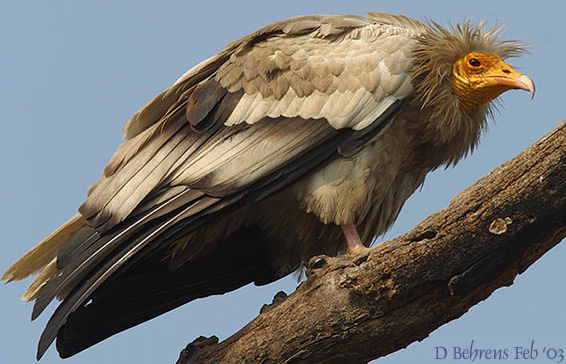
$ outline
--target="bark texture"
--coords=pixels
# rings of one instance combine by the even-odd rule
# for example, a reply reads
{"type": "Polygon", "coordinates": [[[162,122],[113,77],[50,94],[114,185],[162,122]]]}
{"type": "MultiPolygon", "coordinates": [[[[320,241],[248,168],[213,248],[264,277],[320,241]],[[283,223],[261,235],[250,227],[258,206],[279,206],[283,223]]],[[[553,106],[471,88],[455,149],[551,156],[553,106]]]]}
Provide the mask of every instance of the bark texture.
{"type": "Polygon", "coordinates": [[[234,335],[220,343],[216,337],[196,339],[181,352],[178,364],[208,363],[222,364],[235,363],[364,363],[400,349],[417,340],[421,340],[438,327],[464,314],[469,308],[488,297],[497,288],[511,285],[516,277],[566,236],[566,121],[513,159],[500,166],[455,197],[447,208],[432,215],[401,237],[378,245],[368,253],[352,257],[316,257],[311,260],[307,278],[291,296],[278,295],[271,306],[265,307],[260,315],[234,335]]]}

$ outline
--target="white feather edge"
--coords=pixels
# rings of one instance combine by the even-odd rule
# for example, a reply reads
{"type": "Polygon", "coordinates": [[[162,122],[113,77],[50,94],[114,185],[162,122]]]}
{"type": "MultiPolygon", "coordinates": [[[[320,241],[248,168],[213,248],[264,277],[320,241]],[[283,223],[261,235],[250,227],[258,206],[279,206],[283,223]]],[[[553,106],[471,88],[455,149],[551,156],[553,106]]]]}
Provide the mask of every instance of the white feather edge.
{"type": "Polygon", "coordinates": [[[376,120],[383,112],[397,100],[404,98],[411,90],[410,81],[402,78],[398,91],[392,95],[382,96],[381,100],[376,100],[373,94],[363,89],[355,91],[336,92],[330,95],[316,91],[307,97],[299,98],[291,88],[282,99],[278,100],[271,96],[263,99],[259,93],[251,95],[245,93],[224,125],[231,126],[243,123],[253,124],[266,117],[275,118],[283,116],[288,118],[299,117],[306,119],[318,119],[325,118],[334,129],[350,128],[360,130],[366,127],[376,120]]]}

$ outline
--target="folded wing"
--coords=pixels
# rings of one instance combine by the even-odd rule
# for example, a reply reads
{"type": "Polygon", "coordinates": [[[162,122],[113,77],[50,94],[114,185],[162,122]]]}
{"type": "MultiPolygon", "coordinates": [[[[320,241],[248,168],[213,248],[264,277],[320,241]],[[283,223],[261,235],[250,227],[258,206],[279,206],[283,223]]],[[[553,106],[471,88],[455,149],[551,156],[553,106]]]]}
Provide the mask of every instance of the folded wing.
{"type": "MultiPolygon", "coordinates": [[[[162,253],[181,237],[212,220],[269,196],[317,170],[334,158],[352,154],[377,135],[402,107],[403,101],[412,91],[409,69],[409,56],[413,43],[414,30],[401,26],[354,16],[314,16],[294,18],[268,26],[227,46],[225,50],[189,71],[167,91],[160,95],[132,118],[124,128],[125,141],[107,166],[101,179],[90,190],[80,212],[87,222],[79,238],[61,249],[55,273],[40,290],[32,317],[37,317],[56,296],[65,297],[50,320],[41,338],[38,353],[39,358],[58,334],[74,311],[84,312],[100,286],[111,287],[112,281],[140,262],[162,253]]],[[[160,306],[147,314],[150,305],[139,304],[144,313],[129,312],[136,319],[118,325],[119,331],[173,308],[189,300],[207,293],[187,294],[177,304],[160,306]]],[[[91,344],[117,332],[116,328],[102,330],[91,344]]],[[[247,276],[225,285],[231,289],[247,280],[247,276]]],[[[73,348],[70,353],[84,349],[84,343],[73,348]]],[[[80,322],[76,321],[69,326],[81,327],[80,322]]],[[[218,292],[209,288],[203,292],[218,292]]]]}

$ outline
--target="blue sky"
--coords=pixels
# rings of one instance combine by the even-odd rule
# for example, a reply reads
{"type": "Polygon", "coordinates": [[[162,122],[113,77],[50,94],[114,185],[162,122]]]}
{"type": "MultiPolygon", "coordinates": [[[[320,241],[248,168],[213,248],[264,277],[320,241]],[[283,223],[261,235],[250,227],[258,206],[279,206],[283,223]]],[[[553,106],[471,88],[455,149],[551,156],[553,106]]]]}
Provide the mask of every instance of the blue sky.
{"type": "MultiPolygon", "coordinates": [[[[516,155],[564,119],[565,113],[563,91],[566,30],[562,24],[565,7],[559,2],[477,1],[294,1],[200,2],[196,5],[188,1],[85,1],[6,1],[0,13],[0,101],[2,112],[1,174],[0,187],[3,192],[3,208],[0,212],[3,234],[0,267],[2,271],[44,237],[73,215],[120,142],[120,129],[133,113],[192,66],[213,54],[225,44],[268,23],[298,14],[364,14],[366,10],[399,13],[418,19],[433,19],[445,26],[468,17],[506,24],[505,35],[531,43],[531,54],[509,63],[533,78],[537,85],[537,97],[531,102],[526,92],[508,92],[503,97],[503,106],[476,153],[452,169],[437,171],[428,177],[424,187],[409,200],[388,237],[394,237],[406,231],[431,213],[445,207],[454,195],[504,161],[516,155]]],[[[566,248],[563,244],[556,247],[515,280],[514,286],[497,290],[488,300],[477,305],[461,318],[441,327],[423,341],[375,362],[381,364],[414,362],[434,363],[435,346],[469,346],[472,339],[475,346],[516,350],[515,346],[541,345],[566,349],[566,289],[563,282],[566,248]]],[[[230,294],[199,300],[112,338],[68,360],[67,364],[105,362],[173,363],[186,343],[201,335],[227,337],[257,315],[262,304],[270,301],[277,290],[292,292],[298,283],[293,276],[266,287],[246,287],[230,294]]],[[[30,323],[31,305],[18,300],[30,281],[0,287],[0,363],[34,363],[37,340],[49,316],[45,315],[30,323]]],[[[61,361],[52,347],[41,361],[45,364],[61,361]]]]}

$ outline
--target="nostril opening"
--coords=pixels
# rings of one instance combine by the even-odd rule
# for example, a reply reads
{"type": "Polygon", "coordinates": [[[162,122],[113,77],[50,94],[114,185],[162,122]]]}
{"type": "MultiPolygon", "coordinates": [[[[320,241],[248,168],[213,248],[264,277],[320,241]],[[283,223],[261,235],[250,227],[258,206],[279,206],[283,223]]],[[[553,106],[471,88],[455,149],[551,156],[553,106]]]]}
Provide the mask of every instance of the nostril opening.
{"type": "Polygon", "coordinates": [[[508,74],[512,73],[511,72],[511,71],[507,69],[503,69],[503,73],[508,74]]]}

